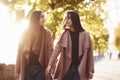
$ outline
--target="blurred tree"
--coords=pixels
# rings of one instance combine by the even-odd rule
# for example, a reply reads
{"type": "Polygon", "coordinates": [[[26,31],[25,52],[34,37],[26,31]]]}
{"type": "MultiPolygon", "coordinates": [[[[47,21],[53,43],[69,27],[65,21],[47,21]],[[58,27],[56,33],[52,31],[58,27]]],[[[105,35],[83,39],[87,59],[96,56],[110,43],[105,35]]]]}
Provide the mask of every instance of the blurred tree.
{"type": "Polygon", "coordinates": [[[22,19],[26,17],[27,19],[32,10],[39,9],[43,10],[43,11],[47,12],[48,16],[46,23],[46,25],[51,31],[53,35],[54,40],[56,38],[56,34],[59,34],[60,29],[60,25],[62,21],[63,15],[64,12],[69,9],[76,10],[78,10],[79,6],[79,3],[85,0],[8,0],[10,1],[6,0],[2,2],[5,4],[8,3],[7,5],[9,6],[11,13],[15,12],[16,14],[16,19],[17,21],[21,21],[22,19]],[[28,11],[28,13],[25,12],[28,11]]]}
{"type": "Polygon", "coordinates": [[[117,50],[120,52],[120,22],[118,26],[117,27],[116,29],[115,27],[114,36],[114,44],[117,50]]]}
{"type": "Polygon", "coordinates": [[[39,9],[43,10],[47,15],[46,26],[51,30],[53,37],[53,39],[56,39],[56,37],[60,32],[61,28],[62,29],[61,25],[63,17],[64,12],[69,9],[75,10],[80,14],[80,18],[82,22],[83,27],[89,32],[90,32],[91,37],[93,42],[93,49],[99,52],[103,53],[107,50],[108,42],[108,36],[109,38],[108,32],[104,25],[104,21],[107,17],[106,18],[107,14],[104,10],[103,7],[106,2],[106,0],[9,0],[9,3],[8,0],[5,0],[7,5],[9,4],[9,6],[12,11],[12,12],[16,12],[16,17],[17,21],[22,21],[20,20],[24,18],[28,18],[28,17],[32,10],[39,9]]]}
{"type": "Polygon", "coordinates": [[[7,6],[8,5],[11,3],[7,0],[0,0],[0,2],[7,6]]]}
{"type": "Polygon", "coordinates": [[[46,26],[52,31],[53,39],[56,39],[57,34],[61,33],[60,32],[62,19],[63,19],[63,15],[66,10],[70,9],[74,10],[78,10],[79,6],[79,2],[80,3],[84,0],[43,0],[45,1],[41,0],[38,0],[38,4],[42,3],[41,4],[41,5],[38,7],[44,11],[46,11],[48,13],[48,17],[46,22],[46,26]]]}
{"type": "Polygon", "coordinates": [[[18,21],[18,22],[22,20],[24,17],[24,11],[23,6],[24,8],[23,4],[24,5],[26,0],[1,0],[1,4],[2,3],[7,6],[8,6],[9,10],[9,11],[10,14],[14,14],[16,20],[14,21],[18,21]]]}
{"type": "Polygon", "coordinates": [[[104,21],[106,20],[107,16],[107,12],[104,11],[103,7],[106,2],[105,0],[96,0],[94,1],[82,2],[80,5],[79,11],[80,11],[81,18],[83,26],[84,26],[85,30],[89,31],[92,39],[93,45],[93,49],[100,54],[101,53],[105,53],[103,52],[107,51],[108,47],[108,41],[109,35],[107,30],[104,25],[104,21]]]}

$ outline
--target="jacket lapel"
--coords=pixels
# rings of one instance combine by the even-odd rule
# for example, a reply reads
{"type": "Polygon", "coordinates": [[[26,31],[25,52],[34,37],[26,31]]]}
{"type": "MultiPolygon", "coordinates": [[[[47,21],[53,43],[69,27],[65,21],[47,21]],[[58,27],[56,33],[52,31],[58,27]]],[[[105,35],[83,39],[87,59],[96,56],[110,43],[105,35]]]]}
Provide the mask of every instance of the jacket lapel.
{"type": "Polygon", "coordinates": [[[66,48],[66,52],[65,52],[67,56],[71,59],[71,45],[72,47],[71,43],[71,39],[70,35],[69,30],[67,30],[63,32],[58,41],[58,42],[60,45],[61,46],[65,48],[66,48]]]}
{"type": "Polygon", "coordinates": [[[68,33],[67,40],[68,38],[67,42],[67,46],[66,50],[67,56],[71,59],[72,50],[71,46],[72,48],[72,43],[71,38],[69,30],[68,33]]]}
{"type": "Polygon", "coordinates": [[[83,51],[82,52],[83,49],[82,48],[84,43],[83,42],[83,35],[84,37],[83,32],[80,32],[79,35],[79,50],[78,48],[79,52],[79,58],[81,56],[83,51]]]}
{"type": "MultiPolygon", "coordinates": [[[[67,51],[66,55],[70,58],[71,58],[71,51],[72,53],[71,46],[72,48],[71,38],[69,30],[68,30],[64,32],[63,32],[58,41],[58,42],[61,46],[66,48],[66,53],[67,51]]],[[[79,56],[80,57],[83,53],[83,48],[84,44],[83,46],[84,42],[83,44],[84,40],[84,32],[80,32],[79,35],[79,54],[78,52],[79,56]]]]}

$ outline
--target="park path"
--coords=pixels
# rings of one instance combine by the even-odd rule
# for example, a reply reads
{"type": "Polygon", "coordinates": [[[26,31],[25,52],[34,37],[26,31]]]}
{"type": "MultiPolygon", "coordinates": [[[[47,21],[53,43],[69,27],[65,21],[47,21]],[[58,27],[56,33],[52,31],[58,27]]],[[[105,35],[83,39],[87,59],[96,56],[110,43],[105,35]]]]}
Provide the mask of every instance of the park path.
{"type": "Polygon", "coordinates": [[[97,62],[95,62],[95,71],[94,76],[92,80],[120,80],[120,59],[117,58],[117,56],[114,56],[114,58],[113,56],[110,60],[109,57],[104,57],[104,58],[97,62]]]}

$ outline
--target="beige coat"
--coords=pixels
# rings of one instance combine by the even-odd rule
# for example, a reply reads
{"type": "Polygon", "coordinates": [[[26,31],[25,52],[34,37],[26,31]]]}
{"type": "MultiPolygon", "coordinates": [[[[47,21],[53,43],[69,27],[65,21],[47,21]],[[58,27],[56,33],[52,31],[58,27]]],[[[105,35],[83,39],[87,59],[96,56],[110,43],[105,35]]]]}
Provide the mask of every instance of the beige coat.
{"type": "MultiPolygon", "coordinates": [[[[58,64],[58,65],[55,71],[55,75],[54,78],[58,80],[64,80],[62,79],[63,77],[66,73],[69,68],[69,67],[71,63],[71,40],[69,30],[67,30],[64,32],[63,33],[60,38],[50,59],[49,64],[50,65],[53,67],[54,64],[58,55],[60,54],[60,58],[58,64]]],[[[94,72],[94,65],[93,54],[91,42],[90,37],[88,32],[82,31],[84,32],[80,32],[79,35],[79,58],[82,54],[83,56],[83,57],[80,64],[79,65],[78,69],[79,73],[81,79],[79,80],[89,80],[88,76],[89,74],[89,72],[94,72]]]]}
{"type": "Polygon", "coordinates": [[[31,44],[32,43],[32,52],[37,53],[40,49],[39,55],[40,53],[39,57],[39,61],[42,66],[45,72],[46,67],[48,66],[48,62],[50,57],[53,50],[53,42],[52,37],[50,31],[46,30],[47,29],[42,29],[40,32],[44,38],[40,40],[42,40],[41,46],[40,48],[38,47],[40,35],[37,35],[40,33],[29,34],[28,32],[24,32],[26,33],[22,35],[25,37],[22,37],[22,38],[19,45],[18,53],[15,67],[15,73],[19,73],[21,75],[20,80],[24,80],[25,75],[26,71],[26,67],[28,63],[28,57],[31,50],[30,51],[31,47],[30,48],[31,44]],[[34,42],[32,42],[30,41],[32,41],[32,37],[31,36],[35,37],[34,38],[34,42]]]}

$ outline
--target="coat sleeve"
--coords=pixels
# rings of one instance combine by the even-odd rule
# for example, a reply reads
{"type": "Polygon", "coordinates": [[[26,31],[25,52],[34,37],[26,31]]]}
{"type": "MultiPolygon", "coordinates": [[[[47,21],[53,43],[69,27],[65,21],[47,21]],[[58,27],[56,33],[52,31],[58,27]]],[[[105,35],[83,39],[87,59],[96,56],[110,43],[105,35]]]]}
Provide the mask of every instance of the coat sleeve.
{"type": "Polygon", "coordinates": [[[26,34],[26,32],[24,32],[21,37],[21,39],[19,43],[17,55],[15,67],[15,73],[20,73],[20,70],[22,58],[22,47],[24,38],[26,34]]]}
{"type": "Polygon", "coordinates": [[[48,38],[47,42],[48,48],[48,60],[50,60],[51,55],[53,51],[53,40],[52,36],[50,32],[49,31],[47,36],[48,38]]]}
{"type": "Polygon", "coordinates": [[[58,56],[60,53],[62,49],[62,47],[65,47],[67,45],[62,43],[66,43],[63,41],[66,41],[66,35],[64,34],[68,31],[63,31],[59,37],[57,44],[58,45],[56,45],[51,57],[48,65],[52,66],[53,68],[54,66],[58,56]]]}
{"type": "Polygon", "coordinates": [[[49,64],[50,66],[54,67],[54,64],[57,58],[60,53],[62,48],[58,42],[54,50],[50,59],[49,64]]]}
{"type": "Polygon", "coordinates": [[[87,35],[89,44],[88,50],[87,59],[88,63],[87,61],[88,65],[88,70],[89,72],[93,72],[94,74],[94,61],[93,54],[92,43],[89,35],[88,33],[88,37],[87,35]]]}
{"type": "Polygon", "coordinates": [[[20,73],[21,60],[21,51],[22,53],[21,49],[21,45],[19,45],[18,50],[16,61],[15,69],[15,73],[20,73]]]}

